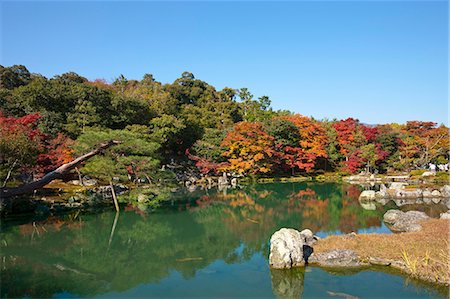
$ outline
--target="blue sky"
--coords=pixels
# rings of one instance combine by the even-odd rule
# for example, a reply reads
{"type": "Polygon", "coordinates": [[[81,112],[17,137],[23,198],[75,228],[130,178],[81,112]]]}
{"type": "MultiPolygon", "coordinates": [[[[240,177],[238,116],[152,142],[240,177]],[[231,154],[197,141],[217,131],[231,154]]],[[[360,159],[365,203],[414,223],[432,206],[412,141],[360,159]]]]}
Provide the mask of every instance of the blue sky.
{"type": "Polygon", "coordinates": [[[1,65],[23,64],[31,71],[50,77],[69,71],[74,71],[90,79],[103,78],[109,81],[121,74],[132,79],[140,79],[144,73],[152,73],[159,82],[173,82],[185,70],[220,89],[226,86],[234,88],[248,87],[255,96],[268,95],[275,109],[286,109],[317,118],[344,118],[352,116],[366,123],[403,122],[416,119],[448,124],[448,3],[444,1],[378,1],[328,2],[322,1],[272,2],[21,2],[3,2],[1,6],[1,65]]]}

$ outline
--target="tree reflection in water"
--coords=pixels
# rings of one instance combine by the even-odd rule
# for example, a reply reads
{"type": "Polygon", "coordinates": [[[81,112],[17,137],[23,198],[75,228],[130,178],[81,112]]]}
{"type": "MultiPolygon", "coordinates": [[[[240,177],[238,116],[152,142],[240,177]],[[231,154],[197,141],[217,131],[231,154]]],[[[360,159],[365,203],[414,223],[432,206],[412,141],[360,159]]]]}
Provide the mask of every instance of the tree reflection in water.
{"type": "MultiPolygon", "coordinates": [[[[372,211],[363,210],[358,203],[359,190],[354,186],[330,184],[297,183],[293,184],[278,184],[254,185],[225,192],[202,191],[187,195],[181,195],[169,205],[148,213],[136,207],[127,207],[117,218],[115,213],[109,212],[82,215],[74,213],[58,217],[52,217],[40,222],[26,221],[20,225],[4,220],[0,243],[1,255],[1,297],[51,297],[58,293],[67,292],[81,296],[92,296],[113,291],[124,291],[143,284],[157,284],[175,271],[187,279],[195,277],[198,271],[220,259],[227,264],[238,264],[250,260],[254,255],[268,256],[268,241],[273,232],[282,227],[309,228],[314,231],[331,232],[341,231],[345,233],[368,227],[380,227],[382,216],[386,207],[379,207],[372,211]]],[[[276,271],[270,272],[274,294],[282,297],[286,295],[301,295],[303,288],[303,272],[293,272],[288,277],[276,271]]]]}

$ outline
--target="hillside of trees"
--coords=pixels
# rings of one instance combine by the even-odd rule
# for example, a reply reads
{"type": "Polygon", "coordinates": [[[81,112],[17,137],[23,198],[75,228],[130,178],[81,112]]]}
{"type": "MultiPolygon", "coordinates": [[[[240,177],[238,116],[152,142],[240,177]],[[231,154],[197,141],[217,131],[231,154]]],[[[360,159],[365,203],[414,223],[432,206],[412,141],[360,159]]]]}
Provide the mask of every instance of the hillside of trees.
{"type": "Polygon", "coordinates": [[[426,167],[429,163],[446,164],[449,158],[449,128],[432,122],[413,120],[403,124],[366,125],[353,118],[341,120],[319,120],[287,111],[274,111],[268,96],[255,98],[247,88],[224,88],[220,91],[186,71],[170,85],[159,82],[150,74],[145,74],[141,80],[129,80],[121,75],[111,83],[99,79],[91,81],[71,71],[51,78],[29,72],[25,66],[15,65],[10,67],[0,66],[0,176],[3,187],[12,182],[31,181],[37,178],[108,140],[120,140],[122,143],[89,160],[77,171],[107,181],[113,176],[125,181],[140,179],[151,181],[165,175],[161,170],[162,165],[175,161],[192,161],[202,174],[217,175],[225,171],[250,176],[287,176],[299,174],[337,171],[351,174],[365,170],[373,172],[404,171],[426,167]]]}

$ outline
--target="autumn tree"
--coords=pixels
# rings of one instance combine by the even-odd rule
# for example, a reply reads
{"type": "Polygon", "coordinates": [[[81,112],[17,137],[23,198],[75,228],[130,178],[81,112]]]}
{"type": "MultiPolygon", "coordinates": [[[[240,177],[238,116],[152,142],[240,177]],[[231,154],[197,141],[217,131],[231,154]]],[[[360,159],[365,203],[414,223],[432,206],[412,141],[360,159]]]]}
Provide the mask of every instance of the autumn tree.
{"type": "Polygon", "coordinates": [[[310,171],[316,166],[318,158],[327,158],[326,148],[327,138],[324,128],[317,122],[307,117],[297,114],[295,115],[278,117],[280,120],[289,122],[294,125],[295,129],[290,125],[285,123],[281,132],[272,132],[275,134],[279,134],[284,137],[278,141],[276,146],[278,155],[281,155],[281,159],[293,173],[294,169],[297,169],[305,171],[310,171]]]}
{"type": "Polygon", "coordinates": [[[404,132],[400,149],[401,158],[406,159],[407,165],[420,168],[427,166],[430,162],[435,161],[440,156],[448,159],[450,143],[449,137],[450,139],[449,129],[443,125],[437,127],[435,122],[408,121],[403,130],[404,132]]]}
{"type": "Polygon", "coordinates": [[[36,165],[39,154],[43,152],[45,135],[38,129],[38,121],[41,116],[37,113],[28,115],[21,117],[6,117],[0,111],[0,174],[3,180],[3,188],[10,178],[22,173],[23,171],[30,172],[36,165]]]}
{"type": "Polygon", "coordinates": [[[62,133],[58,133],[56,137],[52,139],[47,139],[44,145],[45,149],[43,153],[39,154],[37,164],[37,168],[39,173],[43,174],[53,170],[62,165],[69,162],[73,159],[73,152],[72,148],[74,141],[62,133]]]}
{"type": "Polygon", "coordinates": [[[186,152],[187,157],[195,162],[195,164],[201,173],[208,174],[219,174],[220,170],[227,166],[226,158],[222,155],[226,150],[226,148],[222,146],[222,142],[225,137],[230,130],[226,130],[206,128],[204,134],[201,139],[197,140],[193,146],[186,152]]]}
{"type": "Polygon", "coordinates": [[[360,124],[358,120],[349,117],[348,119],[337,121],[332,126],[335,131],[333,143],[341,156],[341,167],[343,171],[352,173],[356,172],[365,166],[369,168],[375,165],[376,161],[378,161],[380,145],[375,144],[375,141],[378,135],[378,129],[374,127],[370,127],[360,124]]]}
{"type": "Polygon", "coordinates": [[[271,171],[273,164],[272,159],[275,153],[273,146],[274,138],[266,133],[261,123],[252,123],[244,121],[236,124],[231,132],[228,132],[221,145],[227,149],[222,155],[228,159],[229,165],[225,170],[232,171],[244,174],[258,174],[267,173],[271,171]]]}
{"type": "Polygon", "coordinates": [[[361,146],[365,143],[365,137],[362,131],[358,120],[351,118],[345,120],[341,120],[333,124],[333,128],[336,130],[337,136],[337,144],[339,152],[344,156],[347,161],[350,154],[356,149],[361,146]]]}

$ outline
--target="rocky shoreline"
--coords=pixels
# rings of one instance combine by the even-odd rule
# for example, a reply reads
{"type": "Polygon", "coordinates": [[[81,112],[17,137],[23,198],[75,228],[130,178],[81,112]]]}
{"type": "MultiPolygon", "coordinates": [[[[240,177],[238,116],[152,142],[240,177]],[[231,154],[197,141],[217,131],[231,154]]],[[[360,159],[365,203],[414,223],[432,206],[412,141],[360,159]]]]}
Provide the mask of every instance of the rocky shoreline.
{"type": "MultiPolygon", "coordinates": [[[[441,187],[433,186],[426,186],[408,185],[408,183],[400,182],[392,182],[387,188],[385,184],[380,184],[380,187],[378,191],[374,190],[363,190],[359,196],[359,201],[362,207],[366,209],[375,209],[375,203],[385,205],[391,201],[393,201],[398,208],[405,205],[422,204],[441,204],[447,207],[447,210],[450,210],[450,185],[445,185],[441,187]]],[[[440,215],[445,218],[449,216],[447,211],[446,215],[440,215]]]]}
{"type": "Polygon", "coordinates": [[[448,239],[450,221],[445,219],[430,219],[420,212],[407,214],[397,210],[390,210],[385,215],[385,221],[392,224],[411,228],[402,233],[389,235],[383,234],[359,234],[353,233],[337,236],[331,236],[321,239],[317,237],[308,229],[300,231],[290,228],[283,228],[273,234],[271,238],[270,247],[269,264],[272,269],[289,269],[295,267],[302,267],[308,264],[331,269],[356,269],[376,266],[391,267],[422,281],[445,286],[450,286],[448,239]]]}

